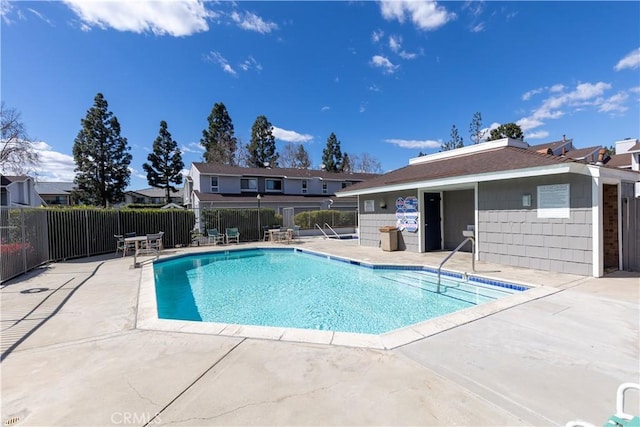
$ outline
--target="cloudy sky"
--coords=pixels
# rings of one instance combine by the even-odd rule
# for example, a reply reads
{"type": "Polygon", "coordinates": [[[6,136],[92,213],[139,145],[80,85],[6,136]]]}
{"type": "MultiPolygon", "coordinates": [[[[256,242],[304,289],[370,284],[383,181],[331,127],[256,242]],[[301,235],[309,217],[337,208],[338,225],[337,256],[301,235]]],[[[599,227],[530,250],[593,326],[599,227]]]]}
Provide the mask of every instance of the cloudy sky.
{"type": "Polygon", "coordinates": [[[142,168],[163,119],[182,150],[185,163],[202,160],[201,136],[214,103],[223,101],[233,121],[238,139],[248,144],[252,125],[258,115],[265,115],[273,125],[279,149],[289,142],[305,145],[315,167],[321,163],[321,152],[331,131],[339,138],[343,151],[351,155],[372,154],[386,171],[401,167],[420,152],[435,152],[448,138],[453,124],[469,145],[469,125],[475,112],[481,112],[485,128],[512,121],[520,124],[530,145],[572,137],[576,146],[611,145],[619,139],[640,137],[640,2],[432,2],[428,1],[354,2],[212,2],[196,0],[114,1],[1,1],[1,97],[6,106],[19,111],[31,137],[37,140],[42,162],[37,178],[49,181],[73,181],[72,146],[82,120],[98,92],[103,93],[112,112],[118,117],[133,154],[131,190],[148,187],[142,168]]]}

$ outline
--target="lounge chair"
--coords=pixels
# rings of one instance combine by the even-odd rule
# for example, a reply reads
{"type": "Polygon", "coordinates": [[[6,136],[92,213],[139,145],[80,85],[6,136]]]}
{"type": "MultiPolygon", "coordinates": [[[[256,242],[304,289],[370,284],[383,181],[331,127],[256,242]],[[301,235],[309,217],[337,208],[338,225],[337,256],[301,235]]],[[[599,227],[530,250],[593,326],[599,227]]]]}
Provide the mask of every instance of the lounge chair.
{"type": "Polygon", "coordinates": [[[212,228],[214,229],[207,229],[207,233],[208,243],[211,244],[215,245],[219,243],[225,244],[225,236],[224,234],[220,234],[216,228],[212,228]]]}
{"type": "Polygon", "coordinates": [[[231,240],[235,240],[235,242],[239,244],[239,240],[240,234],[238,228],[226,228],[226,237],[227,243],[228,245],[231,240]]]}
{"type": "Polygon", "coordinates": [[[265,241],[265,242],[270,240],[270,227],[268,226],[262,226],[263,237],[263,241],[265,241]]]}

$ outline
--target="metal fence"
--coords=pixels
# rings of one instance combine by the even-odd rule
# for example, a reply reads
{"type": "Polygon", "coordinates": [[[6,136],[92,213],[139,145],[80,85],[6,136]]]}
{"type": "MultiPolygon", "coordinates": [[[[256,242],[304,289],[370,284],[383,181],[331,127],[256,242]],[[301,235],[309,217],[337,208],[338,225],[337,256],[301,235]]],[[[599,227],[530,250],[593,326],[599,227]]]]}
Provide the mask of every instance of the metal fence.
{"type": "Polygon", "coordinates": [[[0,208],[0,282],[10,279],[34,268],[48,261],[49,259],[47,215],[45,211],[20,208],[16,209],[0,208]]]}
{"type": "Polygon", "coordinates": [[[134,232],[139,236],[164,231],[163,243],[165,247],[187,246],[192,243],[194,229],[206,233],[207,229],[215,228],[221,233],[225,233],[227,228],[238,228],[241,241],[257,241],[263,238],[263,226],[275,227],[299,225],[303,229],[313,230],[316,223],[322,227],[325,223],[332,227],[356,227],[357,211],[315,211],[296,209],[295,214],[287,213],[287,221],[295,223],[284,224],[282,215],[277,214],[274,209],[238,209],[164,210],[107,210],[101,209],[13,208],[1,207],[0,212],[0,283],[17,276],[47,262],[86,257],[108,253],[116,250],[116,240],[113,236],[134,232]]]}

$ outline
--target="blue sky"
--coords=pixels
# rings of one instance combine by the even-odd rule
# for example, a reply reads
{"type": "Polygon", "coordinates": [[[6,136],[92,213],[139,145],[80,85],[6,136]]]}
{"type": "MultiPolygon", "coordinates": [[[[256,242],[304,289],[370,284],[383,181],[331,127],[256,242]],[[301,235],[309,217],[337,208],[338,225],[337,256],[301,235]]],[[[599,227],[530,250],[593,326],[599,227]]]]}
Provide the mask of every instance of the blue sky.
{"type": "Polygon", "coordinates": [[[233,121],[237,136],[243,144],[249,143],[252,123],[262,114],[273,124],[279,150],[288,142],[303,143],[317,168],[328,136],[334,131],[344,152],[357,156],[367,153],[377,158],[385,172],[405,165],[420,152],[433,153],[449,138],[453,123],[469,145],[469,125],[475,112],[481,112],[485,128],[516,121],[525,130],[525,140],[532,145],[561,139],[564,133],[578,147],[612,144],[619,139],[640,137],[640,2],[625,2],[425,2],[421,1],[363,2],[277,2],[129,1],[1,1],[1,97],[7,107],[18,109],[31,137],[37,140],[42,162],[36,176],[43,181],[73,181],[72,146],[82,120],[98,92],[103,93],[129,142],[133,156],[130,190],[148,187],[142,168],[163,119],[182,150],[184,162],[202,161],[201,136],[214,103],[223,101],[233,121]]]}

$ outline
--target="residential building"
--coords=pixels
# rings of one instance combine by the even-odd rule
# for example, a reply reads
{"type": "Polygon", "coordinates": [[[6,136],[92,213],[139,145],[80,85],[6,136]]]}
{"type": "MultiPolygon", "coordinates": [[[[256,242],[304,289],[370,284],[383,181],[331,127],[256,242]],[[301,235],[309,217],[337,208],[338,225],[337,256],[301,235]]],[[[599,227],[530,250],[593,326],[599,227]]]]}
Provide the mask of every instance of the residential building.
{"type": "Polygon", "coordinates": [[[367,246],[380,246],[381,237],[379,227],[394,224],[399,227],[399,249],[417,252],[453,250],[464,241],[463,230],[471,230],[475,243],[473,251],[476,259],[501,264],[599,277],[612,268],[640,271],[640,193],[637,189],[640,182],[640,171],[625,170],[604,164],[604,150],[598,150],[598,158],[581,155],[580,161],[566,155],[575,149],[567,139],[547,146],[530,146],[525,142],[506,138],[412,159],[407,166],[339,191],[337,197],[358,197],[360,237],[359,244],[367,246]]]}
{"type": "Polygon", "coordinates": [[[35,180],[27,175],[17,176],[0,175],[0,206],[19,207],[35,207],[40,206],[44,203],[35,189],[35,180]]]}
{"type": "Polygon", "coordinates": [[[214,208],[256,208],[260,201],[261,206],[271,208],[280,213],[286,208],[297,210],[337,209],[346,210],[357,210],[357,197],[349,197],[338,199],[334,198],[336,192],[376,176],[376,174],[354,173],[337,173],[318,170],[283,168],[250,168],[211,163],[192,163],[184,186],[184,204],[191,209],[214,208]]]}
{"type": "Polygon", "coordinates": [[[45,206],[69,206],[75,204],[72,195],[75,185],[73,182],[37,182],[35,185],[35,189],[41,198],[45,206]]]}
{"type": "MultiPolygon", "coordinates": [[[[127,205],[132,204],[157,205],[162,206],[167,204],[166,199],[166,190],[162,188],[151,187],[146,189],[126,191],[124,204],[127,205]]],[[[170,199],[169,203],[173,203],[179,205],[183,204],[183,188],[178,188],[176,192],[170,192],[170,199]]]]}

